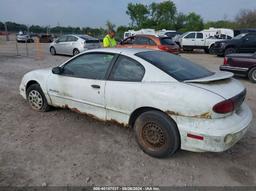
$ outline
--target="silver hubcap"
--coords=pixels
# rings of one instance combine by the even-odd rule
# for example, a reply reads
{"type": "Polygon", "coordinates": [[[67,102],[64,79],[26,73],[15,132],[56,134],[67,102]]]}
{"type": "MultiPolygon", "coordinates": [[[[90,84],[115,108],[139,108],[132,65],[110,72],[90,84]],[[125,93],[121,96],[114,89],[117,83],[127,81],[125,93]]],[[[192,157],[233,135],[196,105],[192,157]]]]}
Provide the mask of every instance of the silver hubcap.
{"type": "Polygon", "coordinates": [[[53,48],[51,48],[51,54],[55,54],[55,52],[53,48]]]}
{"type": "Polygon", "coordinates": [[[29,103],[33,109],[38,110],[40,110],[42,108],[43,104],[43,99],[40,93],[36,90],[33,90],[29,92],[28,99],[29,103]]]}

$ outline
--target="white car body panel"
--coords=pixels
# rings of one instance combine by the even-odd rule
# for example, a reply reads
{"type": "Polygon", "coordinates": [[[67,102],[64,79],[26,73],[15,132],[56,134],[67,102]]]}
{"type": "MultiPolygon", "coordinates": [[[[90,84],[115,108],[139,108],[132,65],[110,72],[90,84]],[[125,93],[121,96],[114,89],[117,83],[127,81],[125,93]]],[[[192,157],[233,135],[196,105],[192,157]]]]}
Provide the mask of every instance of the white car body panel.
{"type": "MultiPolygon", "coordinates": [[[[55,39],[49,46],[49,48],[54,47],[56,52],[56,54],[73,55],[74,48],[75,49],[79,50],[80,53],[90,49],[100,48],[101,47],[99,42],[97,43],[86,43],[86,40],[82,38],[77,35],[64,35],[67,36],[72,36],[77,38],[77,41],[73,41],[57,42],[59,43],[55,42],[59,39],[55,39]]],[[[87,36],[93,40],[98,40],[91,37],[87,36]]],[[[88,35],[84,35],[86,36],[88,35]]]]}
{"type": "Polygon", "coordinates": [[[193,151],[208,151],[217,152],[226,150],[236,143],[245,133],[252,118],[252,114],[248,106],[244,102],[236,111],[224,115],[215,113],[212,109],[215,104],[241,93],[244,89],[241,83],[231,78],[226,80],[218,81],[209,84],[208,82],[224,75],[226,78],[230,78],[229,73],[221,73],[211,79],[206,80],[202,83],[194,82],[179,82],[159,69],[133,54],[144,50],[136,49],[99,49],[86,52],[108,52],[125,55],[137,60],[144,66],[146,72],[141,82],[127,82],[83,79],[53,74],[50,69],[37,70],[25,74],[20,85],[20,93],[26,100],[26,95],[25,91],[28,82],[33,80],[39,83],[50,105],[66,108],[82,113],[92,115],[101,120],[108,121],[115,121],[124,125],[128,125],[132,113],[137,109],[147,107],[154,108],[163,111],[168,115],[176,122],[180,135],[182,149],[193,151]],[[204,137],[204,140],[198,140],[187,137],[187,133],[193,133],[204,137]],[[233,137],[232,142],[225,143],[225,137],[230,134],[233,137]],[[92,84],[101,86],[99,90],[91,87],[92,84]]]}

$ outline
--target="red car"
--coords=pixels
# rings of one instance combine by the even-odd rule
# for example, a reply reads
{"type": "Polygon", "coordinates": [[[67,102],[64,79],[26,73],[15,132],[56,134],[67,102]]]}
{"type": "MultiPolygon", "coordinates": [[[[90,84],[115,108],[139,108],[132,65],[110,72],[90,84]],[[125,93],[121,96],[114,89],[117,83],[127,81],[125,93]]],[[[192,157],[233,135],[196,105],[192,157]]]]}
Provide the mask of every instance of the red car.
{"type": "Polygon", "coordinates": [[[121,43],[116,46],[119,48],[146,48],[156,50],[160,50],[175,54],[179,54],[180,53],[180,49],[178,45],[172,40],[172,38],[165,36],[147,35],[137,35],[126,38],[122,41],[121,42],[121,43]]]}
{"type": "Polygon", "coordinates": [[[233,72],[236,75],[248,77],[253,83],[256,83],[256,53],[252,54],[231,54],[227,55],[224,59],[224,64],[220,66],[220,70],[233,72]]]}

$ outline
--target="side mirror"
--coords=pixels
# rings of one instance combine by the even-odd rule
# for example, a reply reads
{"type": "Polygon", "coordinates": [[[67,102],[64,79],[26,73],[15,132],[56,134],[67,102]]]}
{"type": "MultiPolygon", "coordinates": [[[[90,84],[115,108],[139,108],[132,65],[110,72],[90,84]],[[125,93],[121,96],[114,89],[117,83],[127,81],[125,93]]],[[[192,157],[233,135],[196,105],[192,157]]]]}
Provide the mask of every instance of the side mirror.
{"type": "Polygon", "coordinates": [[[62,68],[58,66],[59,67],[55,67],[52,69],[52,73],[55,74],[59,74],[63,73],[63,68],[62,68]]]}

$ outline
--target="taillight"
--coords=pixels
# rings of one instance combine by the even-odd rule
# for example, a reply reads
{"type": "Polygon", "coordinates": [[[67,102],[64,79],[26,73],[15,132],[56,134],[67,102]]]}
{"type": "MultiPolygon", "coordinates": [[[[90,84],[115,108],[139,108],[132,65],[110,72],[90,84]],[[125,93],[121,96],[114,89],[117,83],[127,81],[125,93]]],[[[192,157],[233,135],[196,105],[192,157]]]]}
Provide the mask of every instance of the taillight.
{"type": "Polygon", "coordinates": [[[213,108],[213,110],[214,112],[223,114],[228,113],[234,111],[235,106],[234,105],[234,101],[231,99],[227,99],[229,100],[226,100],[216,104],[213,108]]]}
{"type": "Polygon", "coordinates": [[[165,51],[169,51],[170,50],[167,46],[163,45],[158,45],[158,48],[161,50],[165,51]]]}
{"type": "Polygon", "coordinates": [[[224,57],[224,63],[222,64],[227,65],[228,64],[228,60],[227,57],[224,57]]]}

